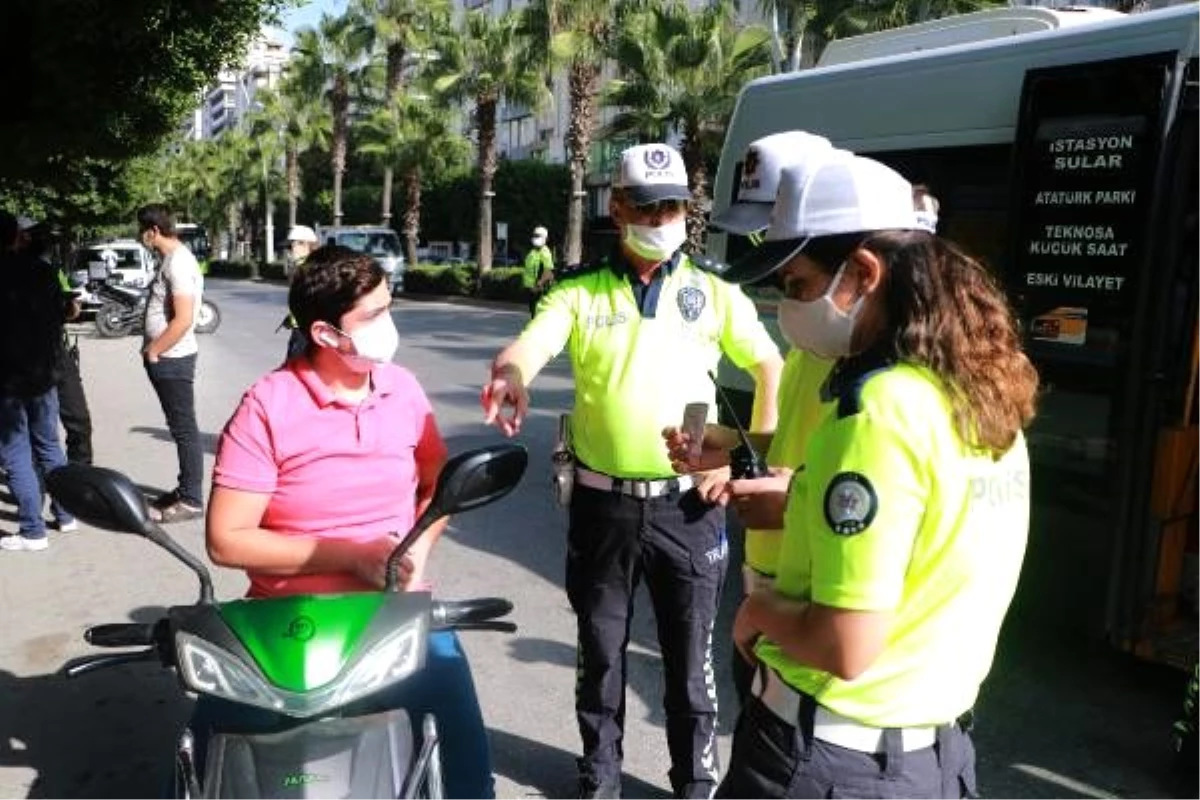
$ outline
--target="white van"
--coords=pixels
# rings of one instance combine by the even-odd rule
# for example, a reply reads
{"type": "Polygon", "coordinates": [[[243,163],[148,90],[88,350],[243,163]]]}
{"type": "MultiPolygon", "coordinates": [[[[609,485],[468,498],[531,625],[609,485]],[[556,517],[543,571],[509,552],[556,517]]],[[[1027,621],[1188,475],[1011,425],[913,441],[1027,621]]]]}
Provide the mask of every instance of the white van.
{"type": "Polygon", "coordinates": [[[380,264],[387,274],[391,290],[393,294],[403,291],[405,261],[399,238],[394,230],[388,227],[361,225],[359,226],[318,226],[315,231],[320,245],[338,244],[374,257],[380,264]]]}
{"type": "MultiPolygon", "coordinates": [[[[1188,470],[1196,451],[1195,335],[1197,327],[1197,7],[1195,3],[1137,14],[1004,8],[955,32],[949,20],[851,40],[834,48],[827,66],[753,81],[740,93],[715,177],[713,211],[732,203],[746,147],[757,137],[796,128],[827,136],[836,145],[890,164],[914,183],[926,184],[941,203],[939,232],[986,260],[1008,287],[1044,384],[1039,416],[1030,434],[1035,502],[1031,545],[1016,606],[1161,660],[1173,658],[1166,631],[1181,622],[1170,600],[1179,596],[1182,553],[1195,547],[1195,478],[1188,470]],[[997,17],[1005,13],[1033,18],[1006,28],[997,17]]],[[[752,245],[745,239],[715,232],[709,238],[710,254],[729,261],[752,245]]],[[[745,399],[750,386],[736,369],[722,368],[720,381],[745,399]]]]}

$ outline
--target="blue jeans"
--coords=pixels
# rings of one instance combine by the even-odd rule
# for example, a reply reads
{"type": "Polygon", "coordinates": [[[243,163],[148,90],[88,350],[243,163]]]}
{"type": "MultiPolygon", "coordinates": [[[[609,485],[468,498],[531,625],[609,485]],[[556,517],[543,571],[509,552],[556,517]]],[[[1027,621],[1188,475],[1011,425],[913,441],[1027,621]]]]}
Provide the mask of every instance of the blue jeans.
{"type": "MultiPolygon", "coordinates": [[[[8,484],[18,506],[19,534],[32,539],[45,538],[46,532],[43,510],[44,498],[40,477],[67,463],[59,438],[59,409],[56,389],[52,388],[45,393],[29,398],[0,396],[0,459],[8,473],[8,484]]],[[[51,509],[55,521],[61,524],[73,521],[73,517],[53,499],[51,509]]]]}
{"type": "MultiPolygon", "coordinates": [[[[468,661],[455,634],[451,630],[431,633],[425,668],[394,688],[354,704],[353,713],[369,713],[401,707],[407,709],[419,736],[421,721],[426,713],[433,714],[438,723],[446,798],[493,798],[494,794],[489,742],[468,661]]],[[[195,737],[195,756],[198,771],[203,773],[208,735],[214,724],[238,730],[277,729],[278,717],[271,712],[203,695],[197,700],[190,727],[195,737]]]]}

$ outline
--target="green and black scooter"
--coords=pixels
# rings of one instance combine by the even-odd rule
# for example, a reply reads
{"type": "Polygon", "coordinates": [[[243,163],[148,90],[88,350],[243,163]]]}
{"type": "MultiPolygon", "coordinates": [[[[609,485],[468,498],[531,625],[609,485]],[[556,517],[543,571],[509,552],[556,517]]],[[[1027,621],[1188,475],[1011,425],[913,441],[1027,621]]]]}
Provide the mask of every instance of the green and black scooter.
{"type": "Polygon", "coordinates": [[[437,720],[429,713],[416,720],[403,708],[370,711],[369,696],[402,682],[424,668],[429,634],[436,629],[485,629],[515,632],[515,624],[496,620],[512,611],[511,602],[498,598],[436,603],[428,592],[397,592],[399,560],[411,545],[435,520],[498,500],[517,486],[527,465],[527,452],[518,445],[502,444],[455,456],[443,467],[431,505],[394,549],[388,563],[386,588],[379,592],[295,596],[215,602],[210,574],[203,564],[149,519],[143,495],[124,474],[103,468],[68,464],[47,477],[48,491],[75,516],[95,527],[140,535],[167,550],[197,574],[201,588],[197,604],[173,607],[157,622],[98,625],[87,630],[85,640],[98,647],[139,649],[80,657],[63,667],[68,678],[117,664],[157,660],[176,669],[185,690],[268,711],[273,723],[265,730],[223,730],[218,722],[206,744],[205,764],[196,763],[194,734],[185,728],[176,746],[175,787],[176,797],[441,797],[443,792],[437,720]]]}

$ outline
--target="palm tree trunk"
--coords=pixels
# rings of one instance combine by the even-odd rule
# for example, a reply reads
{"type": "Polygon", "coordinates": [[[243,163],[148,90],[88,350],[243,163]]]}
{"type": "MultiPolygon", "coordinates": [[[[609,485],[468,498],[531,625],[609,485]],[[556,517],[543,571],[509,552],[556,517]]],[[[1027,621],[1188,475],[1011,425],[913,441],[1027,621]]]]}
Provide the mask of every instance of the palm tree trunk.
{"type": "Polygon", "coordinates": [[[295,147],[289,146],[286,153],[287,189],[288,197],[288,221],[289,229],[297,224],[297,218],[298,198],[300,190],[300,174],[298,153],[295,147]]]}
{"type": "Polygon", "coordinates": [[[704,160],[700,132],[691,125],[685,127],[681,150],[691,187],[692,201],[688,213],[686,224],[688,236],[688,250],[693,253],[704,253],[706,226],[703,210],[707,207],[707,172],[704,160]]]}
{"type": "Polygon", "coordinates": [[[391,207],[393,180],[393,169],[390,165],[384,168],[382,195],[381,224],[384,226],[389,226],[392,215],[391,207]]]}
{"type": "Polygon", "coordinates": [[[493,96],[482,96],[477,98],[476,111],[478,130],[478,166],[480,178],[480,195],[478,241],[478,265],[481,276],[492,268],[492,213],[493,183],[497,165],[496,142],[496,127],[497,99],[493,96]]]}
{"type": "Polygon", "coordinates": [[[417,263],[417,250],[421,205],[421,171],[419,167],[414,167],[407,172],[404,178],[406,204],[404,213],[403,228],[407,263],[411,266],[417,263]]]}
{"type": "Polygon", "coordinates": [[[343,216],[342,209],[342,186],[345,169],[348,143],[348,113],[349,99],[348,90],[344,78],[339,78],[335,84],[332,103],[334,113],[333,136],[331,157],[333,172],[333,225],[341,225],[343,216]]]}
{"type": "MultiPolygon", "coordinates": [[[[403,72],[404,60],[407,53],[403,43],[393,43],[387,47],[386,56],[385,98],[389,108],[393,109],[394,114],[395,103],[404,88],[403,72]]],[[[389,165],[384,167],[381,207],[382,225],[389,226],[392,215],[392,190],[394,178],[393,168],[389,165]]]]}
{"type": "Polygon", "coordinates": [[[570,118],[567,135],[571,194],[569,199],[565,252],[566,264],[578,264],[582,259],[582,251],[584,220],[585,181],[590,157],[590,147],[596,120],[596,99],[599,68],[593,64],[576,60],[571,66],[569,74],[570,118]]]}

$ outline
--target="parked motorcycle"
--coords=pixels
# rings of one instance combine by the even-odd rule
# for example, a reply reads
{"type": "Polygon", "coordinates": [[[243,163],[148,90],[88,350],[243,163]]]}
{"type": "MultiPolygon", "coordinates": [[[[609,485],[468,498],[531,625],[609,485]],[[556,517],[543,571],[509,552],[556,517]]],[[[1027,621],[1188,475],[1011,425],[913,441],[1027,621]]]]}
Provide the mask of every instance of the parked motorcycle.
{"type": "Polygon", "coordinates": [[[435,520],[498,500],[516,487],[527,465],[525,448],[505,443],[455,456],[444,466],[430,505],[390,555],[384,591],[215,602],[211,577],[203,564],[149,519],[143,497],[127,477],[109,469],[74,464],[53,471],[46,480],[50,493],[77,517],[97,527],[140,535],[165,549],[197,574],[201,592],[197,604],[173,607],[158,622],[99,625],[87,629],[85,639],[94,646],[141,649],[76,658],[63,667],[69,679],[103,667],[156,660],[176,670],[184,690],[271,712],[277,721],[267,732],[236,729],[236,723],[217,721],[207,745],[205,763],[197,764],[195,733],[186,727],[176,744],[175,785],[176,797],[442,797],[443,793],[438,721],[431,713],[415,720],[404,707],[369,713],[354,711],[356,702],[392,687],[424,670],[430,631],[444,629],[516,631],[515,624],[497,619],[511,612],[512,604],[501,597],[438,603],[427,592],[398,592],[399,564],[408,549],[435,520]]]}
{"type": "MultiPolygon", "coordinates": [[[[149,293],[148,287],[131,286],[111,278],[95,287],[95,294],[100,298],[100,304],[95,313],[95,325],[100,337],[114,338],[141,333],[143,329],[146,305],[149,293]]],[[[221,314],[218,306],[208,298],[202,297],[201,306],[197,315],[195,330],[197,334],[212,334],[221,324],[221,314]]]]}

